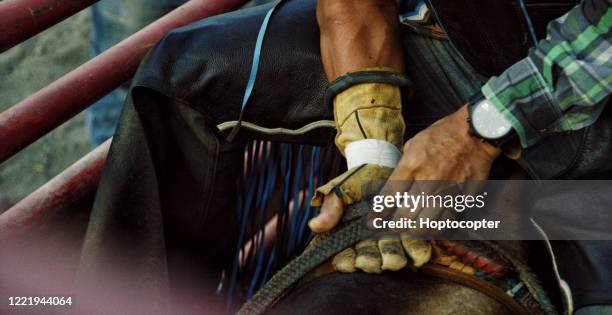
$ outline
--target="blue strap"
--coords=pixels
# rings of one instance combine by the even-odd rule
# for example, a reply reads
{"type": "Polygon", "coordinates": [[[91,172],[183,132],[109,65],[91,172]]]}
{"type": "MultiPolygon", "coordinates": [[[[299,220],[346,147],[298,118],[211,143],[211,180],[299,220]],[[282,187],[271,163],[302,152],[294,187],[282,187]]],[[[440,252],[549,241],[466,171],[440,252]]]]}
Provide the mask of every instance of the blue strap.
{"type": "Polygon", "coordinates": [[[279,1],[268,11],[260,27],[256,42],[251,69],[249,77],[241,105],[241,109],[244,109],[251,95],[257,76],[259,66],[262,47],[263,42],[268,25],[271,17],[275,9],[281,1],[279,1]]]}
{"type": "Polygon", "coordinates": [[[279,0],[267,13],[260,27],[255,46],[253,55],[253,59],[251,69],[242,102],[241,107],[240,115],[237,123],[228,136],[226,141],[230,142],[234,139],[238,132],[241,126],[244,110],[248,102],[254,87],[257,78],[257,74],[261,57],[261,53],[263,42],[268,25],[271,17],[274,11],[283,0],[279,0]]]}
{"type": "Polygon", "coordinates": [[[532,40],[534,44],[534,46],[538,46],[538,41],[533,24],[525,5],[524,0],[519,0],[518,2],[522,13],[527,25],[532,40]]]}

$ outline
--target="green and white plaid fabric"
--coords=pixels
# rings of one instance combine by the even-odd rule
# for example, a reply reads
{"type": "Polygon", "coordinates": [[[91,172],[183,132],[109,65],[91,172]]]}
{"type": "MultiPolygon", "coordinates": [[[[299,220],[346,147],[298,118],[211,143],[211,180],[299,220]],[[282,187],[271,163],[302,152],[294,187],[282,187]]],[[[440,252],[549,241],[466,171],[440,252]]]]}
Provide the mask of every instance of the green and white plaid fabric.
{"type": "Polygon", "coordinates": [[[610,44],[612,20],[611,0],[584,0],[566,14],[548,24],[548,36],[531,49],[528,56],[512,66],[499,76],[491,78],[482,88],[483,93],[512,123],[519,136],[523,147],[529,147],[551,133],[581,129],[595,122],[601,113],[612,90],[612,48],[610,44]]]}

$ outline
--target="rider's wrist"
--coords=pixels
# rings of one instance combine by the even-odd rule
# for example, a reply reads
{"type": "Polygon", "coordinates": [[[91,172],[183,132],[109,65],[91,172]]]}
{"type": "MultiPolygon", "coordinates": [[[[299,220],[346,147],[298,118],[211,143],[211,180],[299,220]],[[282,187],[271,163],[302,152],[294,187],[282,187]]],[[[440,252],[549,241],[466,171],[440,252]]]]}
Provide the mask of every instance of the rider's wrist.
{"type": "Polygon", "coordinates": [[[487,154],[491,159],[495,159],[504,152],[498,147],[496,147],[489,143],[488,142],[477,139],[473,139],[479,146],[480,150],[481,150],[487,154]]]}
{"type": "Polygon", "coordinates": [[[456,122],[458,129],[465,139],[467,144],[473,147],[479,151],[485,153],[489,158],[493,160],[497,158],[503,151],[499,148],[486,141],[484,141],[474,137],[470,134],[470,130],[469,126],[466,122],[469,116],[467,105],[463,105],[455,114],[456,122]]]}

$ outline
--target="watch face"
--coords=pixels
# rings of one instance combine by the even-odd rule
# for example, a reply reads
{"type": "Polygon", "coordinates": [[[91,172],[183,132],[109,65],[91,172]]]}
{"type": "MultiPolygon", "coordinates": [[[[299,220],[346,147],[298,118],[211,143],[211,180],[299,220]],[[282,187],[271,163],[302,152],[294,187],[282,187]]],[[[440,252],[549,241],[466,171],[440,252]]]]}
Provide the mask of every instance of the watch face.
{"type": "Polygon", "coordinates": [[[509,120],[501,113],[487,100],[483,100],[474,106],[472,113],[472,124],[475,131],[484,138],[495,140],[503,137],[509,133],[512,129],[512,126],[509,120]]]}

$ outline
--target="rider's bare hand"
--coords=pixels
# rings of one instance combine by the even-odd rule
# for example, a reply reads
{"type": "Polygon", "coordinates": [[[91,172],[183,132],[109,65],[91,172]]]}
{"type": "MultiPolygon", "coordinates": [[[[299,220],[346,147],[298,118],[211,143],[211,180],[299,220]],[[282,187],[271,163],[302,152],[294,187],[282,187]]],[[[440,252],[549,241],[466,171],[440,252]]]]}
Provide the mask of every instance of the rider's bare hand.
{"type": "Polygon", "coordinates": [[[463,106],[456,112],[438,121],[409,140],[405,144],[402,158],[392,174],[389,180],[405,181],[418,180],[445,180],[454,181],[487,180],[492,163],[500,154],[501,150],[468,134],[469,126],[467,122],[468,115],[467,106],[463,106]]]}

